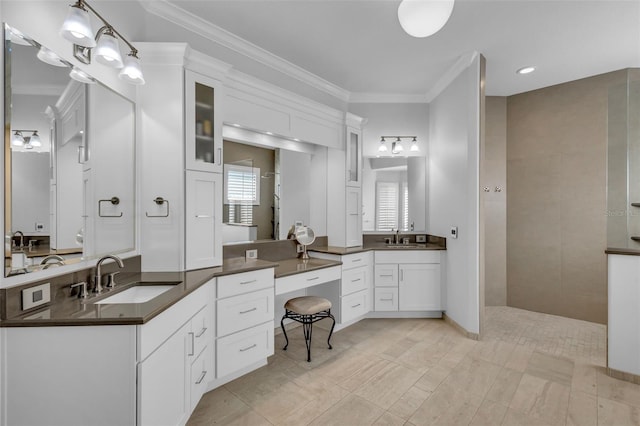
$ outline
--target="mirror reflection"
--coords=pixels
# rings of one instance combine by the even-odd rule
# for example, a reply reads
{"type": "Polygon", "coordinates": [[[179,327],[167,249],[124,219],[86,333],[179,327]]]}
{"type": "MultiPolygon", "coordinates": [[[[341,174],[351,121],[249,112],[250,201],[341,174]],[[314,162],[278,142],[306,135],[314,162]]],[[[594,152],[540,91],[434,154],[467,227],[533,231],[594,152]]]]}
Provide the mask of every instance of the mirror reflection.
{"type": "Polygon", "coordinates": [[[394,230],[424,232],[426,228],[426,157],[401,157],[364,157],[363,172],[363,231],[378,231],[385,232],[394,230]]]}
{"type": "Polygon", "coordinates": [[[74,259],[91,258],[105,254],[132,250],[135,244],[134,217],[135,160],[134,155],[135,118],[134,104],[85,75],[79,79],[93,84],[86,84],[70,78],[70,65],[27,36],[19,36],[5,25],[5,127],[10,133],[5,132],[7,183],[5,194],[5,276],[29,272],[70,263],[74,259]]]}

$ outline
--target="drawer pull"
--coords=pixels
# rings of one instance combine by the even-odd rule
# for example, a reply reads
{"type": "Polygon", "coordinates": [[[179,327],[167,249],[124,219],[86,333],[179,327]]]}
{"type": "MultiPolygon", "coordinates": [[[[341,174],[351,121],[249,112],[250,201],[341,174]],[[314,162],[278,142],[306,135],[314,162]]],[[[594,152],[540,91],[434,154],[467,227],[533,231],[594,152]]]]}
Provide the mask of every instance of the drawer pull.
{"type": "Polygon", "coordinates": [[[359,306],[361,306],[361,305],[359,302],[358,304],[351,306],[351,308],[355,308],[359,306]]]}
{"type": "Polygon", "coordinates": [[[201,375],[195,383],[196,384],[201,384],[204,379],[207,373],[207,371],[203,371],[201,374],[201,375]]]}
{"type": "Polygon", "coordinates": [[[196,218],[213,218],[213,216],[211,215],[195,215],[196,218]]]}
{"type": "Polygon", "coordinates": [[[352,262],[358,262],[362,261],[362,258],[357,258],[359,259],[353,259],[352,262]]]}
{"type": "Polygon", "coordinates": [[[245,285],[253,283],[257,281],[258,280],[254,279],[249,281],[240,282],[240,285],[245,285]]]}
{"type": "Polygon", "coordinates": [[[360,279],[362,278],[358,278],[358,279],[351,280],[352,283],[354,283],[362,280],[360,279]]]}
{"type": "Polygon", "coordinates": [[[315,277],[311,278],[308,278],[307,281],[312,281],[317,280],[321,277],[315,277]]]}
{"type": "Polygon", "coordinates": [[[254,344],[246,348],[238,350],[241,352],[244,352],[253,348],[257,347],[257,344],[254,344]]]}
{"type": "Polygon", "coordinates": [[[203,327],[199,333],[194,336],[197,338],[199,338],[206,332],[207,328],[208,327],[203,327]]]}
{"type": "Polygon", "coordinates": [[[191,344],[190,353],[188,353],[188,356],[193,356],[195,352],[195,344],[194,333],[192,332],[190,332],[188,333],[191,339],[191,344]]]}
{"type": "Polygon", "coordinates": [[[393,298],[380,298],[382,299],[378,299],[381,301],[393,301],[393,298]]]}
{"type": "Polygon", "coordinates": [[[393,277],[393,274],[379,274],[380,277],[393,277]]]}
{"type": "Polygon", "coordinates": [[[240,311],[239,314],[245,314],[250,312],[258,310],[257,309],[257,307],[254,307],[254,308],[244,311],[240,311]]]}

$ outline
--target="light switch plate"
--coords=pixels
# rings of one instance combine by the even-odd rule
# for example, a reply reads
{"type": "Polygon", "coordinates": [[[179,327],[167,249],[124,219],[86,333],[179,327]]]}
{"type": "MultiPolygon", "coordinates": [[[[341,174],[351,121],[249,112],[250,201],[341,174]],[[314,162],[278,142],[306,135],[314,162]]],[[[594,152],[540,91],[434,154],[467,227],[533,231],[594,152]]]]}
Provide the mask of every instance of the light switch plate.
{"type": "Polygon", "coordinates": [[[246,250],[245,252],[245,256],[246,260],[251,259],[257,259],[258,257],[258,250],[256,249],[252,249],[250,250],[246,250]]]}
{"type": "Polygon", "coordinates": [[[450,237],[453,239],[457,239],[458,237],[458,227],[456,226],[452,226],[450,229],[450,237]]]}
{"type": "Polygon", "coordinates": [[[50,283],[46,283],[36,286],[32,287],[22,290],[22,310],[27,310],[39,306],[43,305],[50,302],[50,283]]]}
{"type": "Polygon", "coordinates": [[[416,235],[416,242],[419,243],[426,243],[426,235],[416,235]]]}

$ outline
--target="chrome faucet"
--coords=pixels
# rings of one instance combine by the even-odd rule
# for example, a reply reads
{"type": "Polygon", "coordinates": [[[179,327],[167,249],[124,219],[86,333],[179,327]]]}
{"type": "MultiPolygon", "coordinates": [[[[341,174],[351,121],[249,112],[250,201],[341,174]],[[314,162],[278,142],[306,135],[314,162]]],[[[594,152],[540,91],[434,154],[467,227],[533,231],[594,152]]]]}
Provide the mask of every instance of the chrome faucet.
{"type": "Polygon", "coordinates": [[[48,263],[51,259],[57,261],[53,263],[55,263],[64,264],[64,260],[65,260],[62,256],[55,254],[45,256],[40,262],[40,265],[44,265],[48,263]]]}
{"type": "Polygon", "coordinates": [[[397,229],[394,235],[394,244],[400,244],[400,238],[399,229],[397,229]]]}
{"type": "Polygon", "coordinates": [[[20,244],[18,248],[21,249],[25,248],[24,247],[24,236],[23,232],[18,230],[13,233],[13,237],[15,237],[19,235],[20,239],[20,244]]]}
{"type": "Polygon", "coordinates": [[[124,267],[122,260],[118,257],[114,255],[105,255],[97,261],[96,268],[96,274],[94,278],[95,284],[93,290],[94,293],[100,294],[102,291],[102,284],[101,266],[104,261],[110,259],[114,260],[120,268],[124,267]]]}

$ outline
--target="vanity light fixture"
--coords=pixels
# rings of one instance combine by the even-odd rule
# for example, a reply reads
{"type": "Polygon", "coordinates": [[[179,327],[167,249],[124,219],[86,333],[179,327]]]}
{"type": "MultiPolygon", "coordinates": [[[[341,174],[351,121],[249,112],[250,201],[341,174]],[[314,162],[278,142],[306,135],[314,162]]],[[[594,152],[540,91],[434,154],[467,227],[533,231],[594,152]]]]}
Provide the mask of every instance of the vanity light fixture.
{"type": "Polygon", "coordinates": [[[38,134],[38,130],[33,130],[19,129],[14,131],[11,140],[11,145],[15,147],[22,147],[25,149],[32,149],[35,147],[42,147],[42,142],[38,134]],[[31,136],[24,137],[22,133],[32,133],[31,136]]]}
{"type": "Polygon", "coordinates": [[[399,22],[404,31],[413,37],[422,38],[430,36],[439,31],[448,21],[452,13],[454,5],[454,0],[403,0],[400,4],[397,11],[399,22]]]}
{"type": "Polygon", "coordinates": [[[531,73],[535,71],[537,69],[533,66],[526,66],[528,67],[524,67],[517,70],[516,73],[522,75],[531,73]]]}
{"type": "Polygon", "coordinates": [[[66,62],[55,53],[44,46],[40,46],[40,49],[38,50],[37,57],[41,61],[53,66],[64,67],[68,66],[66,62]]]}
{"type": "Polygon", "coordinates": [[[132,84],[145,84],[137,49],[127,40],[93,8],[84,0],[77,0],[75,4],[71,5],[67,16],[60,31],[60,35],[74,44],[74,56],[83,63],[90,64],[91,60],[91,49],[95,48],[95,55],[98,62],[111,67],[121,69],[118,76],[123,80],[132,84]],[[89,12],[90,10],[103,24],[94,37],[89,12]],[[125,43],[130,50],[123,61],[119,46],[118,39],[125,43]]]}
{"type": "Polygon", "coordinates": [[[391,154],[398,154],[404,151],[404,148],[402,144],[402,139],[411,139],[411,146],[409,150],[412,152],[419,152],[419,147],[417,144],[417,136],[381,136],[380,144],[378,148],[378,152],[387,152],[388,148],[385,144],[387,139],[397,139],[391,142],[391,154]]]}
{"type": "Polygon", "coordinates": [[[25,46],[33,46],[33,42],[20,31],[14,28],[7,25],[8,33],[8,37],[11,42],[12,43],[25,46]]]}
{"type": "Polygon", "coordinates": [[[69,77],[73,79],[82,83],[89,84],[95,84],[96,82],[93,78],[83,71],[78,68],[74,67],[69,74],[69,77]]]}

